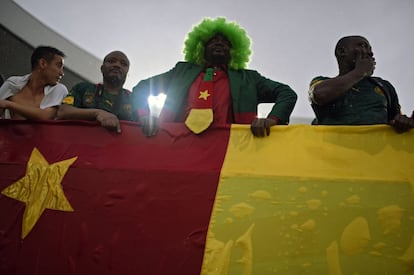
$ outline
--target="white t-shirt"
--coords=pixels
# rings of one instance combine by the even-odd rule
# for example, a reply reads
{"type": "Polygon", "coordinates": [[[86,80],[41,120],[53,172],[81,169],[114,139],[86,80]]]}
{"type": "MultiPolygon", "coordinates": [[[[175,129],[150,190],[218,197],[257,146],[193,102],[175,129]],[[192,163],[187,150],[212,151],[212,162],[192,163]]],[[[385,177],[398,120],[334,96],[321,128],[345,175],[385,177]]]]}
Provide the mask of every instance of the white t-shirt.
{"type": "MultiPolygon", "coordinates": [[[[58,84],[51,86],[49,85],[44,87],[44,93],[45,95],[41,102],[40,107],[41,109],[45,109],[49,107],[59,106],[64,98],[68,93],[66,86],[60,83],[56,83],[58,84]]],[[[0,99],[6,99],[16,94],[26,85],[30,78],[31,74],[28,74],[24,76],[13,76],[7,79],[0,88],[0,99]]],[[[10,118],[10,114],[9,114],[8,110],[5,110],[5,118],[10,118]]]]}

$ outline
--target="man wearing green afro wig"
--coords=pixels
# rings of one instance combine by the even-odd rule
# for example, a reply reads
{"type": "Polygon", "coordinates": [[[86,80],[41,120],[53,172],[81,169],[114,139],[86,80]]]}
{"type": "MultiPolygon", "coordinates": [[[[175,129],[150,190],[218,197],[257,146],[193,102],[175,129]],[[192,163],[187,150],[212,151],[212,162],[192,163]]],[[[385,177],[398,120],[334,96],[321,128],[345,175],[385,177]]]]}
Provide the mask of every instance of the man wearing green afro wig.
{"type": "Polygon", "coordinates": [[[274,125],[287,125],[297,99],[297,95],[288,85],[271,80],[261,75],[256,71],[246,69],[250,54],[250,40],[245,31],[236,22],[229,22],[224,18],[220,17],[215,19],[206,18],[189,33],[184,43],[185,62],[178,62],[174,68],[162,74],[140,81],[133,89],[133,94],[138,111],[143,132],[147,136],[151,136],[157,133],[160,122],[184,122],[193,133],[200,134],[213,125],[244,124],[250,124],[252,133],[256,136],[262,137],[270,134],[270,127],[274,125]],[[147,98],[151,95],[156,96],[164,92],[166,96],[165,104],[159,116],[151,113],[147,98]],[[275,103],[267,118],[257,118],[257,107],[259,103],[275,103]]]}

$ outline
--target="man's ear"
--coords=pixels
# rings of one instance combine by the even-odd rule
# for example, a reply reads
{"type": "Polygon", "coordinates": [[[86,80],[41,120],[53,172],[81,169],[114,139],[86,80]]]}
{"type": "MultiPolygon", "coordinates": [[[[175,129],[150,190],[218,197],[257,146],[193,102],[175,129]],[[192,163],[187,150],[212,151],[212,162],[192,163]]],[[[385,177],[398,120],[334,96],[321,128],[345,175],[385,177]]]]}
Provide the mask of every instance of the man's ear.
{"type": "Polygon", "coordinates": [[[338,47],[337,54],[339,57],[344,57],[346,54],[346,49],[344,47],[340,47],[339,49],[338,47]]]}
{"type": "Polygon", "coordinates": [[[38,64],[41,69],[45,68],[48,64],[47,60],[43,58],[40,58],[38,62],[38,64]]]}
{"type": "Polygon", "coordinates": [[[103,73],[103,65],[100,66],[101,73],[103,73]]]}

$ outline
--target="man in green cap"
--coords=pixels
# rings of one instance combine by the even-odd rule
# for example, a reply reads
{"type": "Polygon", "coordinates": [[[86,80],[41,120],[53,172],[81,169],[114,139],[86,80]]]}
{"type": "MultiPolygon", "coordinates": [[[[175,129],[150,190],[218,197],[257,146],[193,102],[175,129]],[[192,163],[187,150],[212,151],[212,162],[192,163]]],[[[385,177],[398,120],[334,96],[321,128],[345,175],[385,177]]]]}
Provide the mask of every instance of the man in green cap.
{"type": "Polygon", "coordinates": [[[212,125],[237,124],[250,124],[252,133],[260,137],[270,134],[270,127],[274,125],[287,125],[297,99],[297,95],[288,85],[271,80],[260,75],[257,71],[245,69],[250,53],[250,40],[245,31],[233,22],[227,22],[225,18],[205,19],[190,32],[185,42],[184,52],[186,62],[178,62],[174,68],[167,72],[141,81],[134,87],[133,91],[143,131],[146,136],[151,136],[157,133],[159,122],[184,122],[191,131],[197,134],[202,133],[212,125]],[[166,100],[159,117],[151,115],[147,99],[151,95],[156,96],[161,93],[166,93],[166,100]],[[275,103],[267,118],[257,118],[257,106],[261,103],[275,103]]]}

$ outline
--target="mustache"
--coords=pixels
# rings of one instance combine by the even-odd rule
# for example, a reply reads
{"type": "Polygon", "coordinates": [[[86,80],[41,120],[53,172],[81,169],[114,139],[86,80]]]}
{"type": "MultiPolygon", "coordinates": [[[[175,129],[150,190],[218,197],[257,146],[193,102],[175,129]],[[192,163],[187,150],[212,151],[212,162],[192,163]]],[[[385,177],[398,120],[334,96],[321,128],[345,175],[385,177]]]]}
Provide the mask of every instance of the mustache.
{"type": "Polygon", "coordinates": [[[111,72],[118,72],[122,74],[124,74],[122,70],[120,69],[114,68],[108,71],[111,72]]]}

